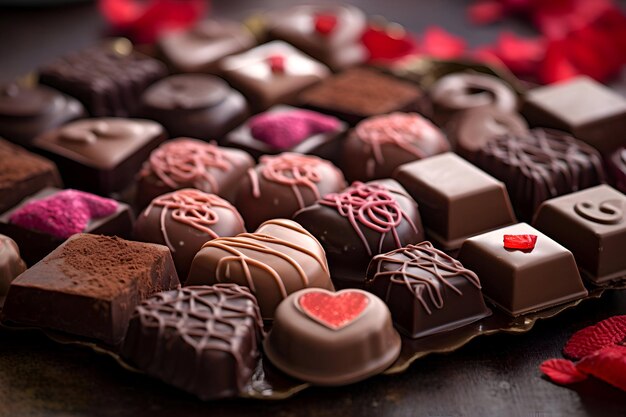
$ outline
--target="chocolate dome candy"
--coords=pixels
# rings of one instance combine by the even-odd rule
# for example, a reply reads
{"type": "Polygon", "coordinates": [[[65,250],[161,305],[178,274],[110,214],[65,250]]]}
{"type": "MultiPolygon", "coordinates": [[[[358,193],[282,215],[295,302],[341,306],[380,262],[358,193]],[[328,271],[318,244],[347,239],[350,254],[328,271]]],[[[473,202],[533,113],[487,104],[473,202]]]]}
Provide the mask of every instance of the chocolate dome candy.
{"type": "Polygon", "coordinates": [[[186,138],[179,138],[168,141],[153,151],[145,162],[139,174],[137,190],[137,205],[142,208],[148,205],[152,199],[162,194],[184,188],[195,188],[204,192],[216,194],[230,201],[234,200],[235,193],[240,180],[254,163],[253,159],[246,153],[237,149],[224,148],[198,140],[186,138]]]}
{"type": "Polygon", "coordinates": [[[364,181],[391,177],[392,173],[399,165],[451,150],[449,144],[439,129],[421,116],[415,113],[393,113],[388,115],[375,116],[362,121],[354,128],[343,146],[343,155],[342,166],[345,174],[349,181],[360,180],[364,181]]]}
{"type": "Polygon", "coordinates": [[[330,279],[328,267],[323,248],[316,239],[297,223],[284,219],[274,219],[264,223],[253,233],[243,233],[234,237],[218,238],[205,243],[194,259],[185,285],[209,285],[219,283],[234,283],[249,287],[257,299],[264,319],[273,319],[275,310],[279,303],[291,293],[304,288],[313,287],[334,290],[333,285],[330,279]]]}
{"type": "Polygon", "coordinates": [[[390,366],[399,356],[401,345],[400,337],[393,327],[388,307],[377,297],[364,291],[353,289],[345,290],[335,293],[318,289],[304,289],[290,295],[278,307],[272,328],[264,343],[264,352],[274,365],[290,376],[320,385],[343,385],[358,381],[381,372],[390,366]]]}
{"type": "Polygon", "coordinates": [[[257,302],[247,288],[232,284],[221,284],[213,286],[186,287],[159,293],[143,301],[136,309],[131,319],[122,349],[122,356],[141,370],[170,384],[195,395],[203,400],[238,396],[249,382],[256,367],[260,355],[258,346],[263,336],[263,325],[257,302]]]}
{"type": "Polygon", "coordinates": [[[312,204],[326,194],[342,190],[346,185],[342,172],[328,161],[312,156],[290,153],[285,153],[275,156],[263,156],[256,168],[252,168],[248,171],[248,175],[242,180],[237,194],[236,205],[243,217],[249,230],[253,230],[265,221],[274,218],[291,218],[295,212],[312,204]]]}
{"type": "Polygon", "coordinates": [[[27,87],[16,84],[0,85],[0,135],[20,144],[28,145],[36,136],[46,131],[59,126],[69,121],[86,116],[85,110],[80,102],[53,89],[42,85],[27,87]]]}
{"type": "Polygon", "coordinates": [[[366,183],[356,182],[341,192],[326,195],[315,204],[299,211],[294,216],[294,220],[299,223],[320,241],[325,250],[335,285],[363,287],[365,279],[365,275],[370,259],[375,255],[393,250],[409,244],[424,241],[424,236],[420,216],[416,202],[410,198],[403,187],[395,181],[389,179],[366,183]]]}
{"type": "Polygon", "coordinates": [[[142,96],[141,100],[142,104],[140,114],[144,117],[155,120],[162,124],[171,137],[186,136],[202,139],[218,139],[244,121],[248,114],[248,107],[243,95],[229,87],[226,82],[215,76],[199,74],[184,74],[171,76],[158,81],[147,89],[142,96]]]}
{"type": "Polygon", "coordinates": [[[19,275],[26,270],[26,265],[21,258],[18,246],[12,239],[4,235],[0,235],[0,297],[3,297],[7,294],[10,283],[19,275]]]}
{"type": "Polygon", "coordinates": [[[384,300],[391,312],[395,326],[403,333],[413,338],[425,336],[457,328],[489,316],[491,312],[485,305],[482,295],[479,277],[456,260],[436,248],[429,242],[423,242],[416,245],[411,245],[383,254],[376,255],[370,263],[367,273],[366,289],[384,300]]]}
{"type": "Polygon", "coordinates": [[[135,239],[146,242],[162,244],[168,246],[171,251],[179,276],[186,277],[194,257],[203,244],[212,239],[225,236],[233,236],[245,232],[244,222],[235,208],[230,203],[215,195],[192,189],[184,189],[162,195],[154,199],[146,209],[138,216],[134,230],[135,239]]]}

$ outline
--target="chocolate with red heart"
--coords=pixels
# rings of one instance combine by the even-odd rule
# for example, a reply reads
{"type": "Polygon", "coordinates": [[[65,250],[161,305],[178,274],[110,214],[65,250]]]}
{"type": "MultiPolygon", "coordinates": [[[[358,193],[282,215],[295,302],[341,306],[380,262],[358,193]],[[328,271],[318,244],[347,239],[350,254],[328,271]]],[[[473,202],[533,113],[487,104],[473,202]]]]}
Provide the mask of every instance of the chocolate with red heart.
{"type": "Polygon", "coordinates": [[[389,310],[383,301],[374,295],[358,289],[347,289],[335,293],[317,288],[308,288],[293,293],[278,306],[272,328],[264,343],[265,354],[273,364],[288,375],[319,385],[343,385],[358,381],[381,372],[391,365],[399,356],[401,344],[399,334],[394,330],[389,310]]]}

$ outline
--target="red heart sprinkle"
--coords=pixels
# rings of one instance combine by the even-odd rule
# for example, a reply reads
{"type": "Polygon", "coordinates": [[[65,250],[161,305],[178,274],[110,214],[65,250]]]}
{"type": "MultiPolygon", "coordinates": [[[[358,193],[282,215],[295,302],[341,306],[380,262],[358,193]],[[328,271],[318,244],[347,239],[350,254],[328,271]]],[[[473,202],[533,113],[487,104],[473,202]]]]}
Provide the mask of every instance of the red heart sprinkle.
{"type": "Polygon", "coordinates": [[[540,370],[552,381],[558,384],[566,385],[582,381],[586,379],[587,375],[579,371],[574,363],[568,360],[562,359],[551,359],[543,362],[540,366],[540,370]]]}
{"type": "Polygon", "coordinates": [[[276,54],[277,55],[270,55],[267,59],[268,64],[270,67],[272,72],[275,73],[284,73],[285,71],[285,62],[286,60],[284,56],[276,54]]]}
{"type": "Polygon", "coordinates": [[[509,249],[531,250],[534,249],[537,239],[537,235],[527,234],[521,234],[519,235],[504,235],[504,248],[509,249]]]}
{"type": "Polygon", "coordinates": [[[321,35],[328,35],[333,32],[337,24],[337,16],[330,14],[316,14],[314,20],[315,31],[321,35]]]}
{"type": "Polygon", "coordinates": [[[568,341],[563,350],[564,355],[572,359],[580,359],[597,351],[603,348],[623,342],[626,338],[626,314],[619,316],[615,316],[600,322],[595,325],[587,327],[575,333],[568,341]]]}
{"type": "Polygon", "coordinates": [[[369,297],[362,292],[358,292],[353,290],[346,290],[335,293],[320,290],[307,292],[299,297],[297,301],[301,309],[307,316],[333,330],[338,330],[350,324],[360,316],[369,303],[369,297]]]}

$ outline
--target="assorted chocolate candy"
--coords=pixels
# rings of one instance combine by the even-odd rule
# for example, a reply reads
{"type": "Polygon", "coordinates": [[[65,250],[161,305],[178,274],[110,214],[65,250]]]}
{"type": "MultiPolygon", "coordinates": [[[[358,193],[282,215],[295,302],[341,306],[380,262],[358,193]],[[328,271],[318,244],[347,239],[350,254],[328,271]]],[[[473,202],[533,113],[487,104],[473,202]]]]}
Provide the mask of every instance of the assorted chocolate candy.
{"type": "Polygon", "coordinates": [[[20,256],[20,252],[17,244],[10,238],[4,235],[0,235],[0,297],[6,296],[11,282],[19,275],[26,270],[27,266],[20,256]]]}

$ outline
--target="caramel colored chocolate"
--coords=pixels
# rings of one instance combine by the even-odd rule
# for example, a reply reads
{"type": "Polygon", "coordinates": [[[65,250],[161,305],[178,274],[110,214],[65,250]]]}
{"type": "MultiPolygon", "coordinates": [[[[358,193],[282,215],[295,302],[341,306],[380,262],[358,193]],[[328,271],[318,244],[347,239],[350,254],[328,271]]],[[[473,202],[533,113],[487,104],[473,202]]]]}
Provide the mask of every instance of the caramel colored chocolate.
{"type": "Polygon", "coordinates": [[[218,283],[233,283],[249,287],[257,299],[264,319],[273,319],[276,308],[288,295],[300,289],[312,287],[334,290],[330,277],[324,250],[318,241],[296,222],[284,219],[274,219],[264,223],[253,233],[245,233],[232,237],[214,239],[206,243],[194,258],[188,278],[184,285],[210,285],[218,283]]]}
{"type": "Polygon", "coordinates": [[[549,237],[525,223],[519,223],[467,239],[463,244],[458,259],[464,266],[477,274],[481,282],[484,296],[493,303],[512,316],[516,316],[540,310],[585,297],[587,293],[581,279],[572,253],[549,237]],[[503,243],[504,235],[526,235],[528,234],[537,236],[535,247],[531,250],[505,249],[503,243]]]}
{"type": "Polygon", "coordinates": [[[626,247],[626,196],[606,184],[545,201],[538,210],[533,224],[538,229],[560,243],[572,252],[584,277],[595,283],[601,283],[626,277],[626,256],[624,256],[626,247]]]}
{"type": "Polygon", "coordinates": [[[2,312],[3,320],[13,323],[61,331],[73,335],[101,341],[107,344],[114,345],[122,341],[135,306],[144,299],[157,292],[176,288],[179,283],[169,251],[165,246],[126,241],[120,238],[83,234],[79,234],[72,237],[41,261],[22,274],[12,282],[2,312]]]}
{"type": "Polygon", "coordinates": [[[515,223],[516,221],[505,185],[451,152],[403,165],[394,173],[394,177],[418,203],[428,237],[440,247],[448,251],[460,248],[464,240],[474,235],[515,223]]]}
{"type": "Polygon", "coordinates": [[[20,256],[20,252],[18,246],[12,239],[7,236],[0,234],[0,297],[4,297],[7,294],[10,284],[15,278],[26,270],[26,265],[20,256]]]}
{"type": "Polygon", "coordinates": [[[122,356],[139,369],[169,384],[195,395],[203,400],[238,396],[250,381],[260,355],[259,345],[263,336],[263,324],[256,300],[247,288],[231,284],[221,284],[213,286],[186,287],[156,294],[142,302],[133,313],[122,349],[122,356]]]}
{"type": "Polygon", "coordinates": [[[372,294],[356,289],[343,290],[336,293],[318,289],[304,289],[288,296],[278,307],[273,326],[264,343],[264,352],[273,364],[288,375],[314,384],[335,386],[353,383],[384,371],[397,359],[401,348],[400,337],[393,327],[390,313],[384,302],[372,294]]]}

